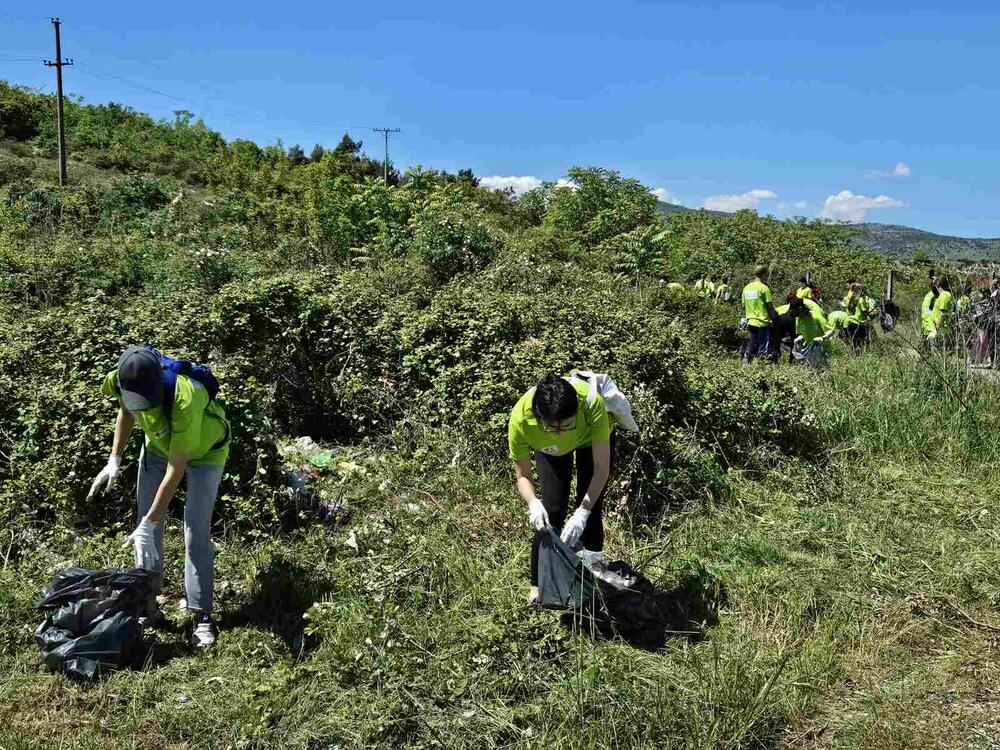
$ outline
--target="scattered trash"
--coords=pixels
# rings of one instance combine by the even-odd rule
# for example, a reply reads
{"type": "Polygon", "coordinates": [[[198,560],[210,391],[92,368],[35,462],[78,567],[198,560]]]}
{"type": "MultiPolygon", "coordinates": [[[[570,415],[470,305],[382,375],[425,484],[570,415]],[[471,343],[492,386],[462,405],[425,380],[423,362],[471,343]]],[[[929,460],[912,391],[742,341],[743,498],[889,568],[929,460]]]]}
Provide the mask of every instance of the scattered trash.
{"type": "Polygon", "coordinates": [[[356,533],[352,530],[349,535],[347,540],[345,542],[346,545],[352,547],[355,551],[359,551],[359,547],[356,535],[356,533]]]}
{"type": "Polygon", "coordinates": [[[46,615],[35,634],[45,666],[54,671],[61,671],[74,678],[92,680],[103,674],[131,665],[142,652],[142,631],[138,619],[152,595],[155,573],[139,569],[117,569],[95,570],[71,567],[56,574],[34,607],[46,615]]]}
{"type": "Polygon", "coordinates": [[[278,447],[279,452],[288,459],[297,462],[285,467],[286,484],[293,494],[297,511],[306,513],[311,519],[328,524],[338,524],[346,520],[347,510],[343,503],[325,498],[315,485],[324,469],[330,468],[339,451],[335,448],[321,448],[310,436],[302,436],[291,442],[278,447]],[[306,463],[296,463],[304,458],[306,463]]]}
{"type": "Polygon", "coordinates": [[[309,463],[314,467],[319,468],[325,468],[330,465],[336,453],[331,449],[326,449],[324,450],[320,450],[312,454],[309,459],[309,463]]]}

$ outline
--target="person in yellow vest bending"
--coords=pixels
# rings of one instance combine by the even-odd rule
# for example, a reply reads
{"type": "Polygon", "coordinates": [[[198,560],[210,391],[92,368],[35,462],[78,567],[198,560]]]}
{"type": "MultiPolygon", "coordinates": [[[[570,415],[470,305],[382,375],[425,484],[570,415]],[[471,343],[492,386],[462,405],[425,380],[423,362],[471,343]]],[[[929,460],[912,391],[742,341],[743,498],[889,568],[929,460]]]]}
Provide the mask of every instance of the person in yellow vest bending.
{"type": "Polygon", "coordinates": [[[514,465],[517,491],[528,507],[530,523],[536,532],[531,555],[531,601],[538,600],[538,550],[548,527],[560,532],[562,540],[572,548],[582,543],[585,557],[594,562],[603,556],[604,536],[601,499],[608,481],[612,459],[611,438],[613,419],[600,395],[592,400],[588,399],[588,385],[585,381],[572,382],[552,372],[524,394],[511,411],[508,426],[509,455],[514,465]],[[576,479],[575,509],[566,521],[575,464],[576,479]],[[542,497],[538,498],[532,475],[532,461],[535,465],[542,497]]]}

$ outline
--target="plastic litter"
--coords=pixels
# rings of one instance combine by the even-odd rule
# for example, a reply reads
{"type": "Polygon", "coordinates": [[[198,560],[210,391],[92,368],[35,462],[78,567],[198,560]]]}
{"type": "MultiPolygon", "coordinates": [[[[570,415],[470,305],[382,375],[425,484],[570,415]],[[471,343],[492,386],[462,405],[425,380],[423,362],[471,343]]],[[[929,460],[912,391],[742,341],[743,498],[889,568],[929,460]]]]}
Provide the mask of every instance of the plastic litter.
{"type": "Polygon", "coordinates": [[[347,516],[347,510],[343,503],[325,498],[312,487],[313,483],[319,476],[315,467],[311,464],[302,464],[287,473],[287,485],[292,490],[298,510],[306,512],[312,519],[325,523],[333,524],[343,522],[347,516]]]}
{"type": "Polygon", "coordinates": [[[43,661],[48,668],[78,679],[92,680],[105,673],[130,666],[143,651],[142,631],[138,619],[151,599],[156,573],[140,569],[116,569],[94,570],[72,567],[57,573],[34,607],[46,615],[35,634],[43,661]]]}

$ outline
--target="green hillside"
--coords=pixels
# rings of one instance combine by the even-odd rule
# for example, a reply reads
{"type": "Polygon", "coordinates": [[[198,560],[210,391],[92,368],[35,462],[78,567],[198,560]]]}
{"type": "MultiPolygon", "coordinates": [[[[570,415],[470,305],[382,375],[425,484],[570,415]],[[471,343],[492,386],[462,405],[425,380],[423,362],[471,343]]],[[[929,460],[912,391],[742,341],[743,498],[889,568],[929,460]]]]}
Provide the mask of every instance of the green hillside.
{"type": "MultiPolygon", "coordinates": [[[[1000,238],[990,239],[968,238],[940,235],[906,226],[876,223],[845,225],[853,234],[859,248],[891,258],[909,261],[922,258],[933,262],[948,261],[979,261],[1000,262],[1000,238]]],[[[722,212],[693,209],[680,205],[657,201],[657,211],[666,216],[691,213],[706,214],[721,218],[732,215],[722,212]]]]}
{"type": "Polygon", "coordinates": [[[954,237],[941,235],[904,226],[874,223],[856,224],[859,242],[867,249],[893,257],[908,259],[916,257],[924,257],[931,261],[952,260],[1000,262],[1000,238],[988,239],[954,237]]]}
{"type": "Polygon", "coordinates": [[[991,381],[968,372],[956,356],[920,357],[913,319],[860,355],[838,342],[831,371],[820,375],[786,365],[739,368],[739,311],[666,284],[727,273],[740,288],[754,263],[774,263],[773,287],[781,297],[810,268],[832,298],[854,277],[880,289],[888,270],[896,269],[905,311],[921,295],[925,270],[856,248],[850,230],[820,222],[782,222],[746,211],[722,218],[701,211],[662,215],[646,186],[607,169],[570,169],[575,188],[543,188],[518,197],[480,188],[473,174],[414,168],[382,184],[378,165],[351,139],[311,151],[226,140],[188,113],[163,123],[119,105],[67,107],[70,184],[55,184],[51,99],[0,82],[0,658],[0,748],[990,748],[1000,735],[995,648],[1000,602],[995,489],[1000,478],[1000,400],[991,381]],[[137,438],[129,446],[124,474],[109,494],[85,500],[110,448],[116,407],[98,391],[124,345],[136,341],[213,365],[235,439],[215,513],[218,642],[209,653],[191,653],[184,635],[182,501],[175,500],[166,534],[165,610],[174,629],[157,632],[146,665],[82,686],[42,670],[33,638],[37,592],[63,567],[129,565],[121,540],[133,527],[137,438]],[[643,431],[623,434],[606,505],[607,555],[630,561],[666,593],[670,630],[664,647],[647,651],[526,604],[529,528],[506,452],[507,413],[520,395],[546,373],[576,366],[612,373],[630,399],[643,431]],[[346,508],[338,523],[328,523],[288,487],[287,473],[310,458],[287,447],[307,435],[332,452],[313,483],[322,500],[346,508]]]}

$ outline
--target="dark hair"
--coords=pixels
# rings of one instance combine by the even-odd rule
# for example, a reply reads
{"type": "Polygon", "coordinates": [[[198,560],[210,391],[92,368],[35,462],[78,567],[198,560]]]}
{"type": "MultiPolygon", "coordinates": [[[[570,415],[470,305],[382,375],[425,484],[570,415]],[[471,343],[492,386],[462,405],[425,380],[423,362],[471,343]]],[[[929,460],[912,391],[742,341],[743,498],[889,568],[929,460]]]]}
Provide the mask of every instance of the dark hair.
{"type": "Polygon", "coordinates": [[[809,282],[805,276],[804,276],[799,279],[800,283],[804,286],[809,286],[809,282]]]}
{"type": "Polygon", "coordinates": [[[537,384],[532,403],[532,412],[538,420],[545,422],[555,422],[569,419],[577,413],[578,407],[578,397],[576,391],[570,383],[556,373],[549,373],[537,384]]]}
{"type": "Polygon", "coordinates": [[[939,280],[938,285],[943,289],[950,292],[950,283],[946,275],[939,280]]]}
{"type": "Polygon", "coordinates": [[[808,312],[807,306],[804,300],[797,298],[790,303],[789,308],[789,312],[798,317],[808,312]]]}

